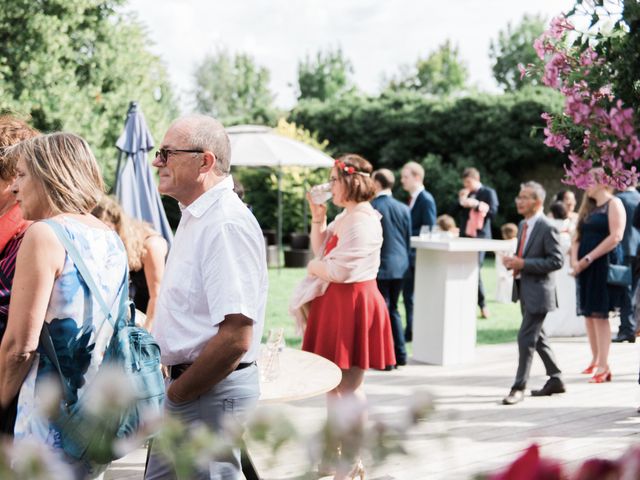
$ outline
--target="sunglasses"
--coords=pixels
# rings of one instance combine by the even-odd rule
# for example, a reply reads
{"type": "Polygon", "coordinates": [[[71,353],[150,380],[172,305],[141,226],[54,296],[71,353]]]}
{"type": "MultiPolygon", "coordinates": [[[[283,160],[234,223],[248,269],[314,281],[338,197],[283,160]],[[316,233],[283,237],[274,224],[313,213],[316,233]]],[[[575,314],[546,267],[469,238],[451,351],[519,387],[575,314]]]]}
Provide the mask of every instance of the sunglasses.
{"type": "Polygon", "coordinates": [[[155,152],[155,158],[158,159],[162,166],[165,166],[167,163],[169,155],[177,153],[204,153],[204,151],[200,149],[170,149],[162,148],[155,152]]]}

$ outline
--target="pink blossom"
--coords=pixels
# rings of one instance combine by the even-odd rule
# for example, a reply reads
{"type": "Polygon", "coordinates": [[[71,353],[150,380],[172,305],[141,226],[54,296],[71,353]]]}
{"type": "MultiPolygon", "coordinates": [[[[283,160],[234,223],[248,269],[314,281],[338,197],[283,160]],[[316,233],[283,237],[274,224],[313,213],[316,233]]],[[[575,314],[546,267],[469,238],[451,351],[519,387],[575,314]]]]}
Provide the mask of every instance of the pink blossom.
{"type": "Polygon", "coordinates": [[[542,36],[538,38],[534,41],[533,46],[536,52],[536,53],[541,60],[544,60],[545,56],[545,50],[544,41],[547,37],[543,34],[542,36]]]}
{"type": "MultiPolygon", "coordinates": [[[[638,173],[633,164],[640,160],[640,142],[637,129],[637,116],[632,109],[624,107],[621,101],[615,99],[610,86],[601,81],[609,75],[605,65],[606,58],[601,58],[590,46],[583,50],[576,47],[568,47],[565,41],[567,32],[575,28],[562,16],[553,19],[547,32],[543,33],[533,44],[539,59],[547,59],[542,76],[542,83],[561,92],[565,98],[563,115],[553,116],[544,112],[541,117],[546,123],[544,144],[563,152],[570,146],[569,138],[582,131],[582,141],[579,147],[569,152],[569,161],[565,168],[566,178],[562,181],[586,189],[596,182],[620,188],[638,181],[638,173]]],[[[520,71],[523,76],[528,73],[524,67],[520,66],[520,71]]]]}
{"type": "Polygon", "coordinates": [[[559,84],[558,78],[559,72],[558,68],[554,66],[551,62],[550,62],[545,65],[544,74],[542,81],[543,84],[551,88],[557,88],[559,84]]]}
{"type": "Polygon", "coordinates": [[[609,460],[597,459],[589,459],[583,463],[574,476],[575,480],[599,480],[609,478],[618,478],[619,472],[619,468],[615,462],[609,460]]]}
{"type": "Polygon", "coordinates": [[[598,56],[596,52],[590,47],[588,47],[582,54],[580,57],[580,65],[583,66],[591,66],[598,58],[598,56]]]}
{"type": "Polygon", "coordinates": [[[518,63],[518,68],[520,72],[520,80],[524,80],[522,79],[527,75],[527,71],[523,64],[518,63]]]}
{"type": "Polygon", "coordinates": [[[574,30],[574,26],[569,22],[565,16],[559,16],[552,19],[550,23],[550,27],[548,31],[549,36],[557,40],[563,36],[567,30],[574,30]]]}
{"type": "Polygon", "coordinates": [[[539,448],[536,444],[532,444],[527,450],[502,472],[493,475],[488,478],[492,480],[561,480],[563,476],[562,468],[561,464],[553,460],[541,458],[539,452],[539,448]]]}
{"type": "Polygon", "coordinates": [[[615,107],[611,108],[609,113],[611,130],[618,138],[622,139],[628,137],[634,133],[633,120],[633,110],[630,108],[624,109],[622,105],[622,101],[618,100],[615,107]]]}
{"type": "Polygon", "coordinates": [[[561,152],[565,151],[566,147],[568,147],[570,142],[565,135],[559,134],[553,134],[549,128],[545,128],[544,133],[546,137],[544,141],[544,144],[552,148],[555,148],[561,152]]]}

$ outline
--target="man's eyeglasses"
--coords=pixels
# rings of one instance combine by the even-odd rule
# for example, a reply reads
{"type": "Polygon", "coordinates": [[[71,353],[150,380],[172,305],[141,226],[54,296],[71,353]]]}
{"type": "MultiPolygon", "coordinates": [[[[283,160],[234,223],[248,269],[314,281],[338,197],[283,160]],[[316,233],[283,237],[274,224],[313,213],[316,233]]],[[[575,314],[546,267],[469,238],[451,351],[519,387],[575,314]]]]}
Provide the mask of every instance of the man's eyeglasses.
{"type": "Polygon", "coordinates": [[[155,152],[155,158],[159,160],[163,167],[167,164],[169,155],[177,153],[204,153],[204,151],[200,149],[170,149],[162,148],[155,152]]]}

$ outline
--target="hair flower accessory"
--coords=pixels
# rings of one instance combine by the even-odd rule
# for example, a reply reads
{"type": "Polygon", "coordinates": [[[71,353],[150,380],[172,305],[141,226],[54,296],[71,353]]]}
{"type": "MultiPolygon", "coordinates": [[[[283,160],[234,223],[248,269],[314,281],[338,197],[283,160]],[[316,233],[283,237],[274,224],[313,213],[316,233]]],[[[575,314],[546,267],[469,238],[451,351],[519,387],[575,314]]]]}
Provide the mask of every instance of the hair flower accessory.
{"type": "Polygon", "coordinates": [[[370,176],[370,174],[366,172],[362,172],[357,170],[354,166],[348,165],[344,162],[338,159],[336,159],[334,164],[337,169],[347,175],[357,174],[368,177],[370,176]]]}

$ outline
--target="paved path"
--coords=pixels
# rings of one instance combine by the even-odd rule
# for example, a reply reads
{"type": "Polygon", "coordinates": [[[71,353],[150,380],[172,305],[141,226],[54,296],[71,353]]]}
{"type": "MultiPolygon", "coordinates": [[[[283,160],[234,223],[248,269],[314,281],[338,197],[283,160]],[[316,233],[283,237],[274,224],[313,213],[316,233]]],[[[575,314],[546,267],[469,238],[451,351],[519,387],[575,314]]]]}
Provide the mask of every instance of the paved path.
{"type": "MultiPolygon", "coordinates": [[[[368,479],[470,479],[475,474],[505,465],[533,441],[541,445],[543,455],[556,457],[572,468],[584,459],[594,455],[610,458],[616,458],[630,445],[640,442],[640,416],[635,413],[640,401],[640,387],[637,382],[639,359],[637,346],[632,344],[613,344],[611,352],[612,383],[594,385],[587,382],[588,377],[578,374],[589,362],[588,346],[584,337],[552,340],[568,389],[566,394],[542,398],[526,397],[523,403],[513,406],[501,406],[500,399],[508,393],[516,369],[517,347],[514,343],[479,347],[473,365],[442,367],[412,364],[392,372],[368,372],[366,380],[366,390],[371,406],[371,418],[379,417],[392,422],[403,416],[414,392],[426,389],[436,397],[436,409],[429,419],[409,432],[406,446],[410,456],[393,456],[380,466],[368,466],[368,479]]],[[[286,456],[274,459],[265,448],[259,445],[250,445],[250,450],[264,479],[281,480],[302,479],[306,466],[305,446],[286,447],[286,456]]],[[[292,419],[306,431],[311,431],[324,420],[324,398],[306,400],[283,405],[292,419]]],[[[112,465],[106,479],[141,479],[145,454],[139,450],[112,465]]],[[[541,361],[536,357],[529,386],[537,389],[546,381],[541,361]]]]}

